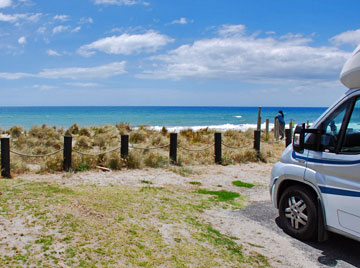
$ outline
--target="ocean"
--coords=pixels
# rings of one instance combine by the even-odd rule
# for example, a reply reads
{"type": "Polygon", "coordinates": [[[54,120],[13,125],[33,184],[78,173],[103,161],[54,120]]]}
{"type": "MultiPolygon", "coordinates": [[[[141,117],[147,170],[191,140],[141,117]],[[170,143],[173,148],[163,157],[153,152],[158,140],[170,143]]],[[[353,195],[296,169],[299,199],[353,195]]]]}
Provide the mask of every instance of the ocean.
{"type": "MultiPolygon", "coordinates": [[[[218,130],[237,129],[243,130],[256,127],[258,111],[258,107],[193,107],[139,106],[84,106],[68,107],[52,106],[46,107],[43,106],[39,107],[0,107],[0,129],[8,129],[15,125],[19,125],[29,130],[33,125],[40,125],[44,124],[54,126],[66,128],[77,122],[80,126],[101,126],[107,124],[115,124],[123,122],[129,123],[131,127],[137,127],[141,125],[146,125],[151,126],[155,129],[159,129],[164,125],[172,131],[177,131],[183,128],[191,128],[195,130],[206,127],[210,127],[218,130]]],[[[300,123],[308,121],[313,122],[327,109],[323,107],[262,107],[261,118],[262,116],[263,127],[266,119],[270,119],[271,126],[274,121],[274,118],[280,109],[284,112],[286,124],[292,120],[296,123],[300,123]]]]}

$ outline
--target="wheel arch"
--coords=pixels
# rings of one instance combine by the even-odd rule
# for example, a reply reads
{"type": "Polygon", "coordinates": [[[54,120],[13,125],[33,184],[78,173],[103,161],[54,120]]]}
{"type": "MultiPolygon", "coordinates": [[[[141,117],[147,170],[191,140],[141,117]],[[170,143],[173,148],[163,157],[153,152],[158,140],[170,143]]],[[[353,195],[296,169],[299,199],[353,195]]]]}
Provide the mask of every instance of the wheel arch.
{"type": "Polygon", "coordinates": [[[288,179],[284,179],[278,186],[277,194],[276,199],[276,204],[279,209],[280,201],[282,195],[286,189],[292,186],[297,185],[304,187],[311,193],[314,199],[316,207],[318,217],[317,224],[317,240],[322,242],[323,241],[327,240],[328,236],[327,231],[327,226],[325,214],[326,214],[324,205],[320,191],[312,184],[308,182],[304,181],[300,181],[288,179]]]}
{"type": "Polygon", "coordinates": [[[286,179],[281,182],[278,187],[276,199],[276,206],[279,207],[279,205],[280,199],[283,193],[288,187],[296,185],[300,185],[307,188],[309,190],[310,190],[313,195],[314,199],[320,199],[321,204],[322,206],[322,201],[321,196],[317,189],[311,184],[307,183],[303,181],[292,180],[290,179],[286,179]]]}

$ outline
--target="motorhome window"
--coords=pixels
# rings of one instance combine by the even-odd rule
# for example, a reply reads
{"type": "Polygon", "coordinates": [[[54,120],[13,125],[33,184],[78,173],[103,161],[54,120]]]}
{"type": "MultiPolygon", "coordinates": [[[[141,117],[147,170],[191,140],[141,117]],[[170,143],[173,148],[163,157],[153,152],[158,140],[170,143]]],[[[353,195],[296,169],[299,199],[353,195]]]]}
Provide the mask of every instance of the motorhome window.
{"type": "Polygon", "coordinates": [[[355,103],[349,122],[346,131],[342,148],[341,147],[341,152],[358,153],[360,152],[360,99],[357,99],[355,103]]]}
{"type": "Polygon", "coordinates": [[[339,136],[342,124],[344,123],[345,115],[347,110],[351,107],[352,102],[353,101],[349,100],[336,109],[333,113],[328,116],[321,125],[321,129],[324,131],[324,135],[321,136],[321,147],[322,151],[329,152],[335,152],[339,140],[339,136]]]}

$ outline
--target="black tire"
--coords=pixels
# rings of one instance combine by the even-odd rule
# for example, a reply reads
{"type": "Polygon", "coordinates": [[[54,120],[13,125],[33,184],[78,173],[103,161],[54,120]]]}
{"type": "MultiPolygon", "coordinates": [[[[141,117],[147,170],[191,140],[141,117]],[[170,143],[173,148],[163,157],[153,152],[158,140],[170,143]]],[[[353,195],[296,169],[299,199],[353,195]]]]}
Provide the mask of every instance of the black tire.
{"type": "Polygon", "coordinates": [[[279,206],[279,213],[280,221],[284,231],[288,234],[298,239],[302,240],[306,240],[313,239],[316,233],[317,229],[317,213],[316,200],[313,194],[310,190],[305,187],[301,185],[295,185],[286,189],[281,196],[279,206]]]}

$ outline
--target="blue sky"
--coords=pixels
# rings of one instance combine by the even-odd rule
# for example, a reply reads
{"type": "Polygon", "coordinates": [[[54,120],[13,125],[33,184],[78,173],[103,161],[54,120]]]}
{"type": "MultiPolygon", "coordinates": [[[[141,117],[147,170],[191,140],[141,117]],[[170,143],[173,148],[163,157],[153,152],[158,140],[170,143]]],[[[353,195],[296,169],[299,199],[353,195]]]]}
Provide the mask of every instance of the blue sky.
{"type": "Polygon", "coordinates": [[[347,90],[338,79],[343,64],[360,42],[360,28],[358,16],[360,1],[310,0],[295,1],[241,0],[80,0],[72,1],[0,0],[0,106],[98,105],[259,106],[328,106],[347,90]]]}

